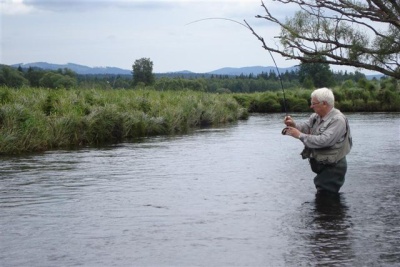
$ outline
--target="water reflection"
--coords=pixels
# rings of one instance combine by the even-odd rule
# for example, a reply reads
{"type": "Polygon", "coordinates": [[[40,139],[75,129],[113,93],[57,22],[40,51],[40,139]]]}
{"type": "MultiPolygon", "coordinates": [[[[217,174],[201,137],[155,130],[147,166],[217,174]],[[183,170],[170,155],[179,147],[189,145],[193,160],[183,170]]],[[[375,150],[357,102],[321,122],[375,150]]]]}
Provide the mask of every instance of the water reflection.
{"type": "Polygon", "coordinates": [[[350,218],[347,214],[348,208],[346,204],[344,196],[341,194],[317,193],[315,197],[314,208],[310,218],[312,219],[309,226],[311,233],[309,237],[311,252],[316,262],[323,264],[328,264],[332,266],[336,264],[343,266],[345,262],[350,262],[353,257],[352,253],[351,240],[349,236],[349,230],[351,226],[351,222],[350,218]]]}
{"type": "Polygon", "coordinates": [[[353,223],[351,213],[344,194],[325,194],[317,193],[314,198],[301,204],[295,214],[288,215],[285,219],[286,223],[286,231],[290,237],[291,242],[290,249],[286,255],[286,259],[285,266],[351,266],[355,256],[353,248],[354,238],[352,234],[352,229],[353,223]]]}

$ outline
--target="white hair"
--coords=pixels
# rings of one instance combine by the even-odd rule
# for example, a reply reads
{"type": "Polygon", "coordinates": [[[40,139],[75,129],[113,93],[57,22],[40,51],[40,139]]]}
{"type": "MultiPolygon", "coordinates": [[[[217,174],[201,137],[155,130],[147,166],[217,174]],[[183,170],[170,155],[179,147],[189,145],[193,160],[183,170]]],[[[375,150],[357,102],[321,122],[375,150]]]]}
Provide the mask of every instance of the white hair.
{"type": "Polygon", "coordinates": [[[334,104],[335,100],[334,95],[331,89],[324,87],[325,88],[321,88],[314,90],[311,94],[311,98],[315,98],[320,102],[325,102],[330,106],[334,107],[334,104]]]}

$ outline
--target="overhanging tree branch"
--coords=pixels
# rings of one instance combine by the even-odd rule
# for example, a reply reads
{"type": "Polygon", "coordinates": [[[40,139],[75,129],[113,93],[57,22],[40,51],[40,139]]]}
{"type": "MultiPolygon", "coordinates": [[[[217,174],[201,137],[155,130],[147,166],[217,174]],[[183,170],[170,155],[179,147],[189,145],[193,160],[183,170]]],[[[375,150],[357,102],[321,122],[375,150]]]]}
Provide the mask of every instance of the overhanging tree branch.
{"type": "Polygon", "coordinates": [[[256,33],[250,25],[245,21],[246,25],[261,42],[264,49],[281,55],[286,58],[299,60],[304,63],[325,63],[336,65],[350,66],[379,72],[388,76],[400,79],[400,0],[367,0],[363,1],[349,0],[270,0],[286,4],[295,4],[299,5],[299,11],[291,18],[283,22],[274,17],[262,0],[261,4],[266,14],[262,16],[257,14],[256,18],[264,19],[280,26],[281,34],[275,38],[279,39],[281,45],[275,48],[268,46],[262,37],[256,33]]]}

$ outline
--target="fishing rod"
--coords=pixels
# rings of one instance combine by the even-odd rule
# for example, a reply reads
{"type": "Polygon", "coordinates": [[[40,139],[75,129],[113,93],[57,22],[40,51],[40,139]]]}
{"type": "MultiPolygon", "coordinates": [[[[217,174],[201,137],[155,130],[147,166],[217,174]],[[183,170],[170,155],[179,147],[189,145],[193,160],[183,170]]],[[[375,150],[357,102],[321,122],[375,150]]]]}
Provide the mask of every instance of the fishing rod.
{"type": "MultiPolygon", "coordinates": [[[[263,44],[263,47],[268,51],[275,66],[278,76],[283,94],[283,105],[286,116],[287,117],[289,116],[287,108],[285,92],[279,69],[275,60],[270,50],[266,49],[266,45],[263,38],[258,35],[247,22],[245,19],[243,23],[232,19],[220,17],[211,17],[209,18],[205,18],[197,20],[191,22],[186,24],[185,26],[196,23],[208,20],[223,20],[235,23],[240,25],[251,31],[263,44]]],[[[287,128],[282,129],[282,134],[285,135],[286,133],[287,128]]]]}

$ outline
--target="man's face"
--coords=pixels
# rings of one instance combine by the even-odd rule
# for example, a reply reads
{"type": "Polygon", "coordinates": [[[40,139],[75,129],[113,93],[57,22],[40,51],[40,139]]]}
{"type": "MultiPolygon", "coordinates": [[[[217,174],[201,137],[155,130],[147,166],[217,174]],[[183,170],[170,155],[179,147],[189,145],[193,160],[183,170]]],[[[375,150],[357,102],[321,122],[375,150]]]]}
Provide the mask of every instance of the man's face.
{"type": "Polygon", "coordinates": [[[320,116],[324,116],[325,109],[326,103],[318,101],[316,98],[312,98],[310,108],[312,108],[316,114],[317,113],[320,116]]]}

